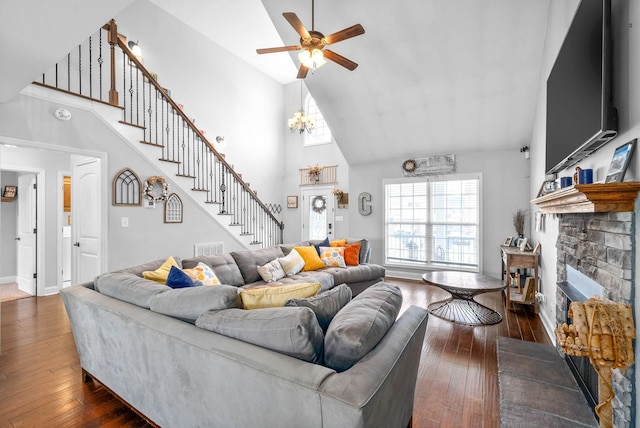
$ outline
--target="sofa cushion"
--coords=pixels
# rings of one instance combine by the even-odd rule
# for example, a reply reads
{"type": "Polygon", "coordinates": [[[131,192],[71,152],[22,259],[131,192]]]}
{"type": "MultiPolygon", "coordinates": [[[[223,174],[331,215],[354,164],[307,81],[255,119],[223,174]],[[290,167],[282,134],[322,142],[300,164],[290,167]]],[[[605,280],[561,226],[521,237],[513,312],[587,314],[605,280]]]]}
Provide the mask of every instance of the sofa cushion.
{"type": "Polygon", "coordinates": [[[283,278],[287,275],[286,274],[277,258],[262,266],[258,266],[257,270],[262,280],[268,283],[276,281],[283,278]]]}
{"type": "MultiPolygon", "coordinates": [[[[131,273],[140,277],[142,277],[144,271],[152,271],[157,269],[166,262],[166,259],[158,259],[153,261],[118,270],[114,272],[131,273]]],[[[182,267],[182,262],[180,257],[172,256],[178,267],[182,267]]]]}
{"type": "Polygon", "coordinates": [[[261,278],[257,270],[257,266],[265,264],[279,257],[285,256],[279,246],[273,246],[275,247],[270,247],[253,250],[230,252],[235,261],[241,273],[245,283],[249,283],[261,280],[261,278]]]}
{"type": "Polygon", "coordinates": [[[330,246],[330,242],[328,237],[323,240],[317,243],[315,243],[311,244],[315,247],[318,254],[319,256],[320,254],[320,247],[328,247],[330,246]]]}
{"type": "Polygon", "coordinates": [[[324,271],[333,275],[335,284],[345,283],[350,284],[365,281],[367,281],[378,278],[382,279],[385,275],[385,268],[379,265],[371,264],[361,264],[357,266],[347,266],[347,268],[337,268],[329,267],[324,271]]]}
{"type": "Polygon", "coordinates": [[[243,303],[245,309],[258,309],[274,307],[283,307],[286,301],[293,298],[302,298],[315,296],[321,288],[321,284],[317,283],[301,283],[283,286],[270,286],[258,288],[240,289],[240,297],[243,303]]]}
{"type": "Polygon", "coordinates": [[[293,249],[285,256],[277,259],[281,265],[287,276],[291,276],[296,274],[300,272],[305,265],[305,261],[295,249],[293,249]]]}
{"type": "Polygon", "coordinates": [[[318,282],[321,286],[320,292],[326,291],[332,289],[335,284],[333,276],[325,270],[320,271],[300,272],[299,273],[280,279],[275,282],[268,283],[264,281],[259,281],[240,287],[246,289],[269,286],[279,286],[303,283],[313,283],[318,282]]]}
{"type": "Polygon", "coordinates": [[[320,258],[316,249],[313,245],[309,246],[303,246],[294,248],[300,255],[304,259],[305,263],[304,268],[303,266],[302,271],[313,271],[327,267],[320,258]]]}
{"type": "Polygon", "coordinates": [[[312,310],[305,307],[283,307],[248,311],[237,309],[204,312],[196,321],[196,325],[201,328],[269,349],[312,363],[318,363],[322,362],[323,346],[323,333],[312,310]]]}
{"type": "Polygon", "coordinates": [[[291,244],[279,244],[279,246],[283,252],[284,256],[287,256],[291,251],[294,247],[301,246],[307,246],[311,245],[310,241],[300,241],[302,242],[291,244]]]}
{"type": "Polygon", "coordinates": [[[150,309],[155,312],[188,321],[192,323],[201,315],[209,310],[218,310],[242,307],[237,287],[228,285],[221,285],[213,287],[195,287],[171,290],[154,295],[150,300],[150,309]]]}
{"type": "Polygon", "coordinates": [[[94,281],[97,290],[102,294],[145,308],[150,308],[150,300],[154,295],[171,290],[171,288],[163,284],[150,280],[145,279],[131,273],[119,272],[100,274],[94,281]]]}
{"type": "Polygon", "coordinates": [[[353,266],[358,266],[360,263],[360,253],[361,243],[357,243],[355,244],[346,244],[344,248],[345,248],[344,252],[345,264],[353,266]]]}
{"type": "Polygon", "coordinates": [[[230,285],[239,286],[244,285],[244,280],[234,258],[228,253],[210,256],[200,256],[188,259],[185,259],[181,262],[184,269],[197,267],[198,263],[202,262],[211,267],[214,272],[221,283],[230,285]]]}
{"type": "Polygon", "coordinates": [[[185,272],[181,269],[174,266],[171,266],[166,282],[167,286],[174,289],[178,288],[182,288],[193,287],[197,285],[202,285],[200,281],[196,284],[192,278],[185,272]]]}
{"type": "Polygon", "coordinates": [[[370,263],[370,254],[371,250],[370,243],[368,239],[358,238],[346,238],[346,244],[353,244],[360,243],[361,245],[359,255],[359,263],[370,263]]]}
{"type": "Polygon", "coordinates": [[[199,262],[194,268],[188,269],[184,269],[185,273],[195,282],[201,282],[201,285],[208,286],[216,286],[222,284],[213,270],[210,266],[203,262],[199,262]]]}
{"type": "Polygon", "coordinates": [[[346,371],[377,345],[395,321],[402,304],[402,293],[398,286],[384,282],[380,282],[370,287],[357,296],[337,313],[329,325],[325,337],[325,365],[339,372],[346,371]]]}
{"type": "Polygon", "coordinates": [[[290,299],[285,302],[285,306],[300,307],[307,307],[313,310],[323,331],[326,331],[331,321],[334,317],[352,298],[352,290],[345,284],[341,284],[330,290],[309,298],[302,298],[290,299]]]}
{"type": "Polygon", "coordinates": [[[319,248],[320,253],[319,254],[321,259],[325,266],[330,267],[346,267],[345,258],[345,247],[327,247],[323,246],[319,248]]]}
{"type": "Polygon", "coordinates": [[[170,271],[171,267],[181,268],[173,257],[169,256],[161,266],[154,270],[143,271],[142,276],[146,279],[155,281],[160,283],[165,284],[170,271]]]}

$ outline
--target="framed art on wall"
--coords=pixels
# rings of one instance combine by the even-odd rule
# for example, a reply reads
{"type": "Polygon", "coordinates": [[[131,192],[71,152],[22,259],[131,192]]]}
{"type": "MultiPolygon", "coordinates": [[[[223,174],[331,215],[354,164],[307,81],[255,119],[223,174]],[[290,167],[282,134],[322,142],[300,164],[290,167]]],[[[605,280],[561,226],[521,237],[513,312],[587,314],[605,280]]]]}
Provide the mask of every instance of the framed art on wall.
{"type": "Polygon", "coordinates": [[[298,206],[298,197],[296,196],[287,196],[287,208],[297,208],[298,206]]]}
{"type": "Polygon", "coordinates": [[[634,150],[637,139],[633,139],[627,143],[622,145],[615,149],[605,181],[606,183],[613,182],[622,182],[634,150]]]}

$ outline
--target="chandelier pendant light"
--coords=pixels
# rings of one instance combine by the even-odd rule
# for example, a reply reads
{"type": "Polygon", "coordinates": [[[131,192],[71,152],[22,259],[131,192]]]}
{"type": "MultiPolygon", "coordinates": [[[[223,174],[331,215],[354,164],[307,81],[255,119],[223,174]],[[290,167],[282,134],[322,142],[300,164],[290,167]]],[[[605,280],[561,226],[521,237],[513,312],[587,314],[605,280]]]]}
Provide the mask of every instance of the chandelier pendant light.
{"type": "Polygon", "coordinates": [[[302,80],[300,80],[300,91],[301,105],[300,110],[294,113],[293,117],[288,119],[288,125],[291,133],[297,132],[296,131],[302,134],[306,131],[310,134],[314,128],[315,124],[314,119],[310,117],[305,115],[303,106],[302,87],[302,80]]]}

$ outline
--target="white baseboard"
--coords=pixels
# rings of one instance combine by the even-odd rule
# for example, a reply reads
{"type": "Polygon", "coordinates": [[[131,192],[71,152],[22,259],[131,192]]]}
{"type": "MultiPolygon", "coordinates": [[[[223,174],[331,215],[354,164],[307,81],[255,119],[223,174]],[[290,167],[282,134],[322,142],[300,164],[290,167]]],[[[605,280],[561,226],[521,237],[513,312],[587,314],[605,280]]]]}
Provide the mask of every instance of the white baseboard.
{"type": "Polygon", "coordinates": [[[7,276],[5,277],[0,277],[0,284],[2,284],[15,283],[17,278],[16,276],[7,276]]]}

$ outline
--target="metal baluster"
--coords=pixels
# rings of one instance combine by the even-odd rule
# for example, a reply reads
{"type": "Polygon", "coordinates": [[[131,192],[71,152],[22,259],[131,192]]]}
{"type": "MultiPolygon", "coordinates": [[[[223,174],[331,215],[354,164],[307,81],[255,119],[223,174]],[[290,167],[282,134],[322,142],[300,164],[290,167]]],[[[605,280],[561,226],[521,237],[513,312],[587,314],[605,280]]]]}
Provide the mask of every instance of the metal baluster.
{"type": "Polygon", "coordinates": [[[102,75],[102,66],[103,62],[102,51],[102,33],[103,29],[99,30],[99,56],[97,61],[99,65],[99,98],[102,102],[103,98],[102,75]]]}
{"type": "Polygon", "coordinates": [[[92,36],[89,36],[89,97],[92,98],[93,91],[92,90],[92,36]]]}
{"type": "Polygon", "coordinates": [[[78,45],[78,56],[79,54],[78,64],[79,90],[79,94],[82,94],[82,67],[81,69],[82,60],[81,45],[78,45]]]}

